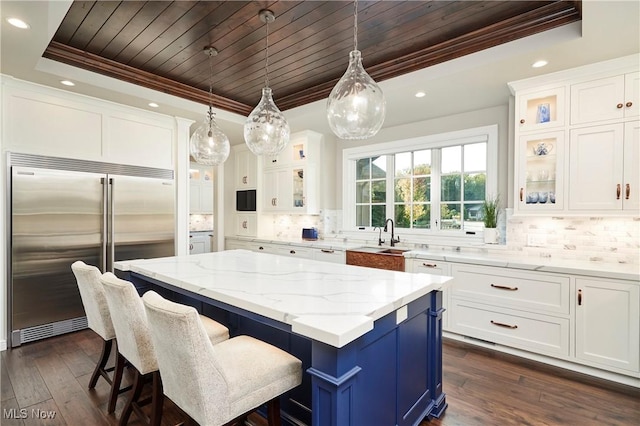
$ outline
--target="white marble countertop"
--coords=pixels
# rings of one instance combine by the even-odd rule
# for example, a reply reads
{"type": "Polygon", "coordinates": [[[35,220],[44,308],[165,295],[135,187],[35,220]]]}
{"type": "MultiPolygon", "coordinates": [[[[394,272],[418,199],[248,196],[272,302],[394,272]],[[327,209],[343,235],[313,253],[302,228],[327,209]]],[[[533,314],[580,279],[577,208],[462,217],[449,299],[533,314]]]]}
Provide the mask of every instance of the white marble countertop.
{"type": "Polygon", "coordinates": [[[114,262],[116,269],[135,272],[230,305],[291,325],[293,332],[336,347],[342,347],[373,329],[374,321],[437,289],[441,289],[452,278],[436,275],[407,273],[367,268],[239,250],[229,250],[220,252],[162,258],[114,262]]]}
{"type": "Polygon", "coordinates": [[[626,280],[640,281],[640,264],[623,264],[544,258],[536,258],[514,255],[506,253],[500,254],[467,253],[447,252],[439,250],[412,250],[404,253],[405,258],[413,258],[490,266],[554,273],[626,280]]]}
{"type": "MultiPolygon", "coordinates": [[[[407,246],[401,245],[395,248],[408,250],[404,254],[404,258],[416,258],[490,266],[546,272],[636,281],[640,281],[640,264],[629,264],[585,261],[527,256],[509,251],[505,246],[490,246],[463,248],[459,251],[455,251],[450,248],[446,249],[417,249],[407,246]]],[[[365,243],[356,241],[344,242],[333,240],[322,240],[312,241],[241,237],[232,237],[234,240],[281,244],[295,246],[341,250],[354,249],[371,246],[365,243]]],[[[377,248],[382,249],[390,248],[388,244],[377,248]]]]}

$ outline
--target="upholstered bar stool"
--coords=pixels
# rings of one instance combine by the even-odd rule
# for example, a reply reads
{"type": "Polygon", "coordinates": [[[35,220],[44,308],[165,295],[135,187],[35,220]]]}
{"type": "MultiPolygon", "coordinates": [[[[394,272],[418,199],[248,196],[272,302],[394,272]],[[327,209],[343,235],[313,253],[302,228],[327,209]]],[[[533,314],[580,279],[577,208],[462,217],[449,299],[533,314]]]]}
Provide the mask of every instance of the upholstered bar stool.
{"type": "MultiPolygon", "coordinates": [[[[128,400],[119,421],[120,425],[126,425],[133,410],[138,416],[152,425],[160,425],[162,412],[163,399],[162,384],[157,362],[156,354],[149,330],[144,306],[132,282],[120,279],[108,271],[100,279],[104,287],[107,301],[110,310],[118,344],[118,356],[116,362],[116,374],[121,375],[125,360],[135,367],[133,391],[128,400]],[[152,393],[150,398],[140,399],[144,384],[150,380],[152,384],[152,393]],[[141,407],[151,403],[151,414],[148,419],[141,407]]],[[[197,319],[202,326],[206,330],[204,336],[210,343],[215,344],[228,339],[229,335],[228,329],[220,324],[206,317],[198,315],[197,319]]]]}
{"type": "Polygon", "coordinates": [[[75,276],[87,319],[89,328],[103,339],[102,352],[99,360],[89,382],[89,389],[95,388],[98,378],[103,377],[111,387],[108,409],[109,414],[114,411],[118,394],[131,388],[120,389],[121,377],[114,373],[112,378],[107,374],[115,369],[106,367],[114,342],[117,349],[116,336],[112,321],[103,286],[100,281],[101,273],[97,267],[87,264],[82,261],[77,261],[70,265],[75,276]]]}
{"type": "Polygon", "coordinates": [[[165,395],[201,426],[216,426],[229,423],[238,418],[242,418],[263,404],[267,402],[269,426],[280,425],[279,395],[301,384],[302,372],[301,361],[289,354],[271,345],[248,336],[235,337],[214,346],[210,342],[194,308],[169,301],[153,291],[148,291],[143,296],[153,342],[157,352],[158,364],[162,375],[165,395]]]}

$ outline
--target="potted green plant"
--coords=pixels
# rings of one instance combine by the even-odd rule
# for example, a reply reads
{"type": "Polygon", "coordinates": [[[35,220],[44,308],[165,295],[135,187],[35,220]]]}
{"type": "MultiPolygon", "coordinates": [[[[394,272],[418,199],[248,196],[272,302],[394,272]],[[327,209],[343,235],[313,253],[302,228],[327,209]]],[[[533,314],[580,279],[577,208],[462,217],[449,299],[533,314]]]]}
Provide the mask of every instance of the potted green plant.
{"type": "Polygon", "coordinates": [[[500,197],[498,195],[494,197],[489,197],[484,200],[482,204],[482,213],[484,225],[484,242],[490,244],[498,244],[498,239],[497,222],[500,211],[500,197]]]}

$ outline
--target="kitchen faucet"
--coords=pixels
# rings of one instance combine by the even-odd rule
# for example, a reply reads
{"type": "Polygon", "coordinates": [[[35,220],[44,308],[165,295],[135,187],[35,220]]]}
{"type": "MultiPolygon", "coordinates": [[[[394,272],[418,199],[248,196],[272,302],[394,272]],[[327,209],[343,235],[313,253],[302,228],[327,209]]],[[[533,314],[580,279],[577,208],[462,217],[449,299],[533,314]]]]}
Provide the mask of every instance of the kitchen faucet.
{"type": "Polygon", "coordinates": [[[390,219],[386,219],[384,228],[384,232],[388,232],[388,223],[391,222],[391,238],[390,243],[391,247],[394,247],[396,243],[400,242],[399,236],[398,238],[394,238],[394,224],[393,220],[389,218],[390,219]]]}

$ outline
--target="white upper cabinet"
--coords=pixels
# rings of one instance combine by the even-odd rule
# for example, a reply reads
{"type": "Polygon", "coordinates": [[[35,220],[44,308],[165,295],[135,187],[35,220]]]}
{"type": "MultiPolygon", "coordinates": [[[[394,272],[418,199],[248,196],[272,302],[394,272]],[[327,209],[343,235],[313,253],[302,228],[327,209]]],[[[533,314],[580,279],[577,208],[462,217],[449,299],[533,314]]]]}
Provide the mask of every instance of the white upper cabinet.
{"type": "Polygon", "coordinates": [[[235,157],[235,185],[236,189],[255,189],[257,186],[257,157],[244,145],[235,145],[233,146],[235,157]]]}
{"type": "Polygon", "coordinates": [[[609,120],[617,120],[638,116],[638,99],[640,91],[640,72],[635,72],[588,81],[571,86],[571,125],[586,124],[609,120]]]}
{"type": "Polygon", "coordinates": [[[264,212],[278,212],[308,214],[319,214],[319,178],[318,165],[320,161],[322,138],[320,134],[308,131],[293,134],[288,145],[276,159],[263,158],[263,166],[264,170],[262,185],[263,201],[262,208],[264,212]]]}
{"type": "Polygon", "coordinates": [[[562,126],[565,124],[565,89],[563,86],[550,89],[536,90],[518,95],[518,114],[516,126],[522,132],[541,130],[562,126]]]}
{"type": "Polygon", "coordinates": [[[625,57],[508,84],[515,97],[515,158],[514,213],[521,214],[559,213],[584,215],[593,214],[638,214],[640,206],[640,171],[640,150],[639,121],[640,73],[638,69],[640,54],[625,57]],[[564,99],[564,93],[569,94],[569,99],[564,99]]]}
{"type": "Polygon", "coordinates": [[[189,195],[190,205],[190,213],[203,214],[212,214],[214,206],[214,173],[213,166],[206,166],[191,162],[189,171],[190,185],[190,191],[189,195]]]}
{"type": "Polygon", "coordinates": [[[9,151],[25,153],[167,169],[174,170],[174,136],[176,132],[176,120],[172,117],[102,101],[68,92],[3,78],[2,83],[3,120],[2,137],[5,148],[9,151]]]}

